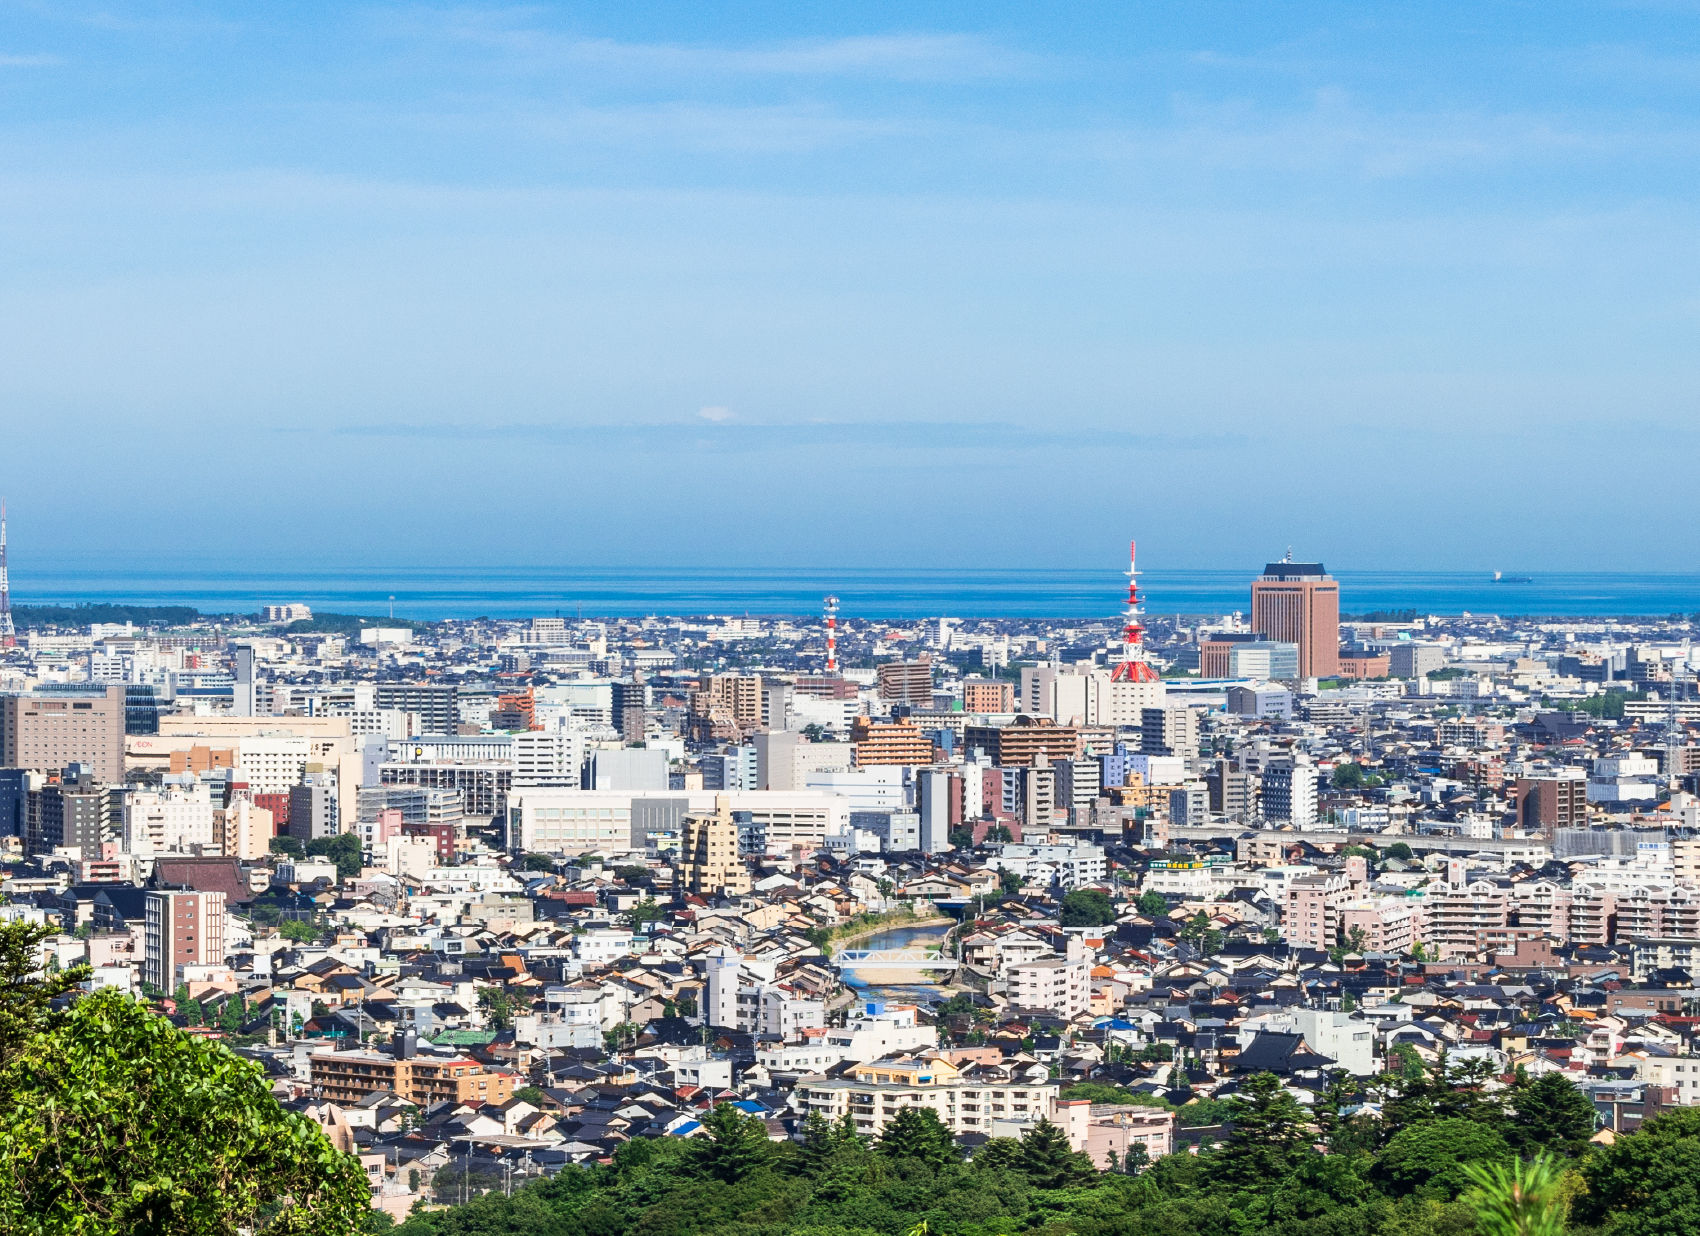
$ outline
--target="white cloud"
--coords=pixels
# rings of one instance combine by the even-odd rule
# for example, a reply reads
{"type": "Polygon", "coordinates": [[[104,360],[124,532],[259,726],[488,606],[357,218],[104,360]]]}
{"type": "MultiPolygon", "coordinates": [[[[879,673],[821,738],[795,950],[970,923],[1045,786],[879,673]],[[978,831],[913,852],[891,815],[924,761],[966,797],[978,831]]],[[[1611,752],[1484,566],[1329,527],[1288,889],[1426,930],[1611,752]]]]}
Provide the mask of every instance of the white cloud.
{"type": "Polygon", "coordinates": [[[733,419],[734,414],[729,408],[722,406],[705,406],[700,409],[698,415],[702,419],[716,423],[722,423],[733,419]]]}

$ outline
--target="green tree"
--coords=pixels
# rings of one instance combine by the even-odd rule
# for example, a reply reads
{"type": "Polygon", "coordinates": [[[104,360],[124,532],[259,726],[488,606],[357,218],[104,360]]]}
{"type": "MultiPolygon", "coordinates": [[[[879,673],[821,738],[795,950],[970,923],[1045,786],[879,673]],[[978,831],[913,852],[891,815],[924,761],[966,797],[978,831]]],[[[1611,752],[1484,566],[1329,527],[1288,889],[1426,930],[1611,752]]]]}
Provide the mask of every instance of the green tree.
{"type": "Polygon", "coordinates": [[[966,827],[959,827],[950,831],[948,839],[951,846],[960,849],[968,849],[973,847],[973,829],[966,827]]]}
{"type": "Polygon", "coordinates": [[[522,871],[545,873],[554,872],[556,860],[551,855],[539,853],[527,853],[522,857],[521,866],[522,871]]]}
{"type": "Polygon", "coordinates": [[[51,974],[44,973],[41,964],[41,946],[58,932],[50,925],[31,925],[20,920],[0,923],[0,1067],[21,1050],[31,1037],[48,1024],[53,1002],[87,981],[92,972],[87,965],[79,965],[51,974]]]}
{"type": "Polygon", "coordinates": [[[956,1159],[954,1138],[931,1109],[904,1106],[895,1118],[887,1123],[876,1148],[881,1154],[891,1158],[905,1158],[923,1161],[937,1170],[956,1159]]]}
{"type": "Polygon", "coordinates": [[[1238,1190],[1256,1190],[1287,1176],[1304,1156],[1312,1154],[1307,1114],[1275,1074],[1263,1072],[1244,1080],[1239,1094],[1232,1097],[1231,1117],[1234,1127],[1225,1144],[1208,1162],[1209,1181],[1238,1190]]]}
{"type": "Polygon", "coordinates": [[[1560,1073],[1549,1073],[1530,1083],[1525,1075],[1520,1075],[1512,1094],[1513,1111],[1507,1135],[1514,1148],[1524,1155],[1543,1150],[1565,1158],[1577,1158],[1587,1149],[1596,1127],[1596,1114],[1590,1099],[1572,1082],[1560,1073]]]}
{"type": "Polygon", "coordinates": [[[1147,916],[1167,915],[1169,909],[1168,902],[1164,895],[1155,891],[1149,891],[1142,894],[1138,899],[1136,905],[1140,913],[1147,916]]]}
{"type": "Polygon", "coordinates": [[[1470,1179],[1464,1167],[1473,1163],[1495,1163],[1510,1156],[1510,1148],[1496,1129],[1466,1118],[1445,1118],[1416,1125],[1397,1133],[1379,1155],[1375,1169],[1376,1176],[1394,1196],[1412,1195],[1425,1199],[1451,1202],[1468,1187],[1470,1179]]]}
{"type": "Polygon", "coordinates": [[[1468,1163],[1463,1171],[1473,1186],[1463,1199],[1475,1216],[1476,1229],[1484,1236],[1562,1236],[1567,1225],[1562,1162],[1542,1152],[1529,1161],[1513,1160],[1507,1163],[1468,1163]]]}
{"type": "Polygon", "coordinates": [[[270,839],[269,844],[269,849],[271,853],[284,855],[297,858],[305,856],[301,840],[291,836],[278,836],[270,839]]]}
{"type": "Polygon", "coordinates": [[[1103,892],[1093,889],[1077,889],[1065,895],[1061,902],[1059,922],[1062,927],[1091,927],[1108,925],[1116,922],[1116,911],[1110,898],[1103,892]]]}
{"type": "Polygon", "coordinates": [[[286,939],[301,943],[317,943],[324,933],[315,924],[297,919],[289,919],[278,923],[278,932],[286,939]]]}
{"type": "Polygon", "coordinates": [[[280,1109],[261,1070],[212,1041],[188,1036],[126,997],[103,991],[79,1001],[60,1023],[34,1036],[0,1074],[0,1231],[112,1236],[221,1233],[247,1228],[278,1234],[355,1233],[368,1209],[369,1186],[357,1160],[334,1149],[315,1123],[280,1109]]]}
{"type": "Polygon", "coordinates": [[[729,1103],[721,1103],[704,1117],[702,1123],[708,1136],[689,1141],[686,1162],[687,1171],[699,1178],[716,1180],[726,1184],[735,1184],[769,1165],[773,1157],[773,1144],[769,1139],[765,1123],[755,1116],[747,1115],[729,1103]]]}
{"type": "Polygon", "coordinates": [[[1605,1227],[1615,1236],[1690,1236],[1700,1230],[1700,1107],[1681,1107],[1646,1121],[1636,1133],[1618,1137],[1612,1145],[1596,1149],[1580,1167],[1586,1188],[1574,1203],[1573,1218],[1581,1224],[1605,1227]]]}
{"type": "Polygon", "coordinates": [[[1072,1150],[1065,1132],[1044,1117],[1021,1137],[1019,1168],[1036,1187],[1043,1189],[1060,1189],[1092,1179],[1097,1172],[1086,1155],[1072,1150]]]}
{"type": "Polygon", "coordinates": [[[1001,891],[1005,894],[1012,895],[1019,893],[1025,881],[1022,876],[1012,871],[1006,870],[999,870],[999,882],[1001,891]]]}
{"type": "Polygon", "coordinates": [[[339,881],[358,877],[364,865],[362,847],[359,837],[350,831],[331,836],[314,838],[305,843],[305,853],[310,856],[330,858],[335,864],[339,881]]]}
{"type": "Polygon", "coordinates": [[[651,875],[650,870],[647,866],[639,864],[620,864],[613,869],[615,877],[629,886],[635,886],[647,883],[651,875]]]}
{"type": "Polygon", "coordinates": [[[634,930],[642,930],[646,924],[664,919],[666,912],[652,896],[637,903],[627,913],[634,930]]]}
{"type": "Polygon", "coordinates": [[[1393,843],[1386,848],[1385,856],[1403,861],[1409,861],[1413,856],[1413,852],[1407,843],[1401,841],[1393,843]]]}
{"type": "Polygon", "coordinates": [[[973,1170],[986,1172],[1000,1170],[1019,1171],[1021,1167],[1022,1145],[1014,1138],[992,1138],[975,1150],[971,1162],[973,1170]]]}
{"type": "Polygon", "coordinates": [[[1203,911],[1199,911],[1177,933],[1179,938],[1192,945],[1207,956],[1219,951],[1223,942],[1223,933],[1213,926],[1208,915],[1203,911]]]}
{"type": "Polygon", "coordinates": [[[529,1103],[535,1106],[541,1106],[545,1099],[544,1090],[534,1085],[529,1085],[516,1089],[513,1093],[513,1098],[529,1103]]]}

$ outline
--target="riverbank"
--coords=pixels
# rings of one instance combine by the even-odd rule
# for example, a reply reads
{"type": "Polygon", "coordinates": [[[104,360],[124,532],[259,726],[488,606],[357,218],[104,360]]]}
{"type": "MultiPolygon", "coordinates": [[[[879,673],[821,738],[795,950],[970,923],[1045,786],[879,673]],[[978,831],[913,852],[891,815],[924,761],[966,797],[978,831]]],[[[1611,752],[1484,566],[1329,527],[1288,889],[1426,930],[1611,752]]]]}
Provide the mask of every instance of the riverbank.
{"type": "Polygon", "coordinates": [[[890,931],[943,925],[954,926],[957,920],[948,916],[937,915],[921,917],[908,910],[887,912],[876,915],[863,915],[830,929],[823,950],[830,958],[836,947],[890,931]]]}

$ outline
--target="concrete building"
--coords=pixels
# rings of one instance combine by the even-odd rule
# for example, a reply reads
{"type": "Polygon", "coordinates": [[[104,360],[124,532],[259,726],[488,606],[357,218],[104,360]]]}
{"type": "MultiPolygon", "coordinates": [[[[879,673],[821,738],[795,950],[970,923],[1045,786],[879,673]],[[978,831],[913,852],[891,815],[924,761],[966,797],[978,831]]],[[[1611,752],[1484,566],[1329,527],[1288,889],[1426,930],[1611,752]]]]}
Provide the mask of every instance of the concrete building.
{"type": "Polygon", "coordinates": [[[641,792],[646,791],[664,792],[669,789],[669,754],[663,749],[624,748],[617,750],[598,750],[590,753],[583,787],[588,790],[641,792]]]}
{"type": "Polygon", "coordinates": [[[915,660],[890,662],[879,665],[877,669],[878,694],[881,700],[887,703],[904,704],[931,708],[933,695],[933,677],[930,656],[923,654],[915,660]]]}
{"type": "Polygon", "coordinates": [[[810,776],[815,773],[848,771],[852,767],[854,750],[851,744],[839,742],[812,742],[799,732],[774,731],[752,735],[749,747],[734,750],[753,750],[754,782],[733,788],[790,791],[804,789],[810,776]]]}
{"type": "Polygon", "coordinates": [[[1390,676],[1406,679],[1418,679],[1445,666],[1446,658],[1444,650],[1437,645],[1413,641],[1401,641],[1388,648],[1390,676]]]}
{"type": "Polygon", "coordinates": [[[1008,1117],[1054,1119],[1058,1082],[985,1077],[963,1073],[944,1059],[900,1057],[873,1061],[857,1066],[847,1077],[808,1075],[799,1082],[798,1095],[809,1112],[818,1112],[831,1122],[850,1116],[859,1135],[875,1140],[905,1106],[932,1110],[953,1135],[989,1132],[995,1121],[1008,1117]]]}
{"type": "Polygon", "coordinates": [[[374,707],[381,710],[394,710],[418,714],[422,733],[430,735],[454,735],[458,721],[458,687],[454,684],[426,684],[378,683],[373,692],[374,707]]]}
{"type": "Polygon", "coordinates": [[[1067,957],[1038,959],[1010,965],[1006,971],[1008,1001],[1016,1009],[1042,1011],[1071,1021],[1087,1012],[1090,996],[1088,980],[1090,964],[1078,936],[1070,936],[1067,957]]]}
{"type": "Polygon", "coordinates": [[[179,966],[222,966],[225,962],[225,893],[216,891],[149,891],[145,905],[144,951],[140,969],[142,982],[168,992],[176,987],[179,966]]]}
{"type": "Polygon", "coordinates": [[[314,768],[305,773],[302,782],[289,788],[289,835],[303,842],[336,835],[340,830],[340,806],[335,777],[321,768],[314,768]]]}
{"type": "Polygon", "coordinates": [[[927,769],[918,773],[916,783],[916,804],[920,821],[920,848],[923,853],[936,854],[951,850],[950,833],[964,823],[965,779],[961,772],[942,769],[927,769]]]}
{"type": "Polygon", "coordinates": [[[1251,585],[1251,625],[1254,631],[1274,640],[1298,645],[1298,677],[1331,677],[1339,672],[1339,584],[1326,574],[1322,563],[1298,563],[1287,559],[1267,564],[1263,575],[1251,585]]]}
{"type": "Polygon", "coordinates": [[[1299,829],[1314,826],[1317,821],[1318,800],[1316,768],[1302,753],[1290,757],[1270,761],[1261,777],[1261,801],[1265,819],[1287,821],[1299,829]]]}
{"type": "Polygon", "coordinates": [[[1141,752],[1148,755],[1174,756],[1186,759],[1196,758],[1199,750],[1196,711],[1186,705],[1170,705],[1162,707],[1144,709],[1141,716],[1141,752]]]}
{"type": "Polygon", "coordinates": [[[208,787],[190,774],[171,776],[159,788],[137,788],[124,796],[124,835],[126,851],[140,858],[168,852],[217,855],[223,851],[221,830],[215,826],[215,810],[208,787]]]}
{"type": "Polygon", "coordinates": [[[124,783],[125,723],[125,688],[119,684],[103,689],[91,688],[87,694],[29,693],[0,696],[0,765],[46,773],[55,772],[71,764],[86,765],[98,781],[118,785],[124,783]]]}
{"type": "Polygon", "coordinates": [[[119,841],[123,834],[125,789],[98,780],[87,765],[77,764],[66,767],[57,780],[43,780],[38,791],[31,794],[26,807],[25,848],[29,854],[50,854],[57,850],[73,850],[85,860],[101,859],[103,844],[119,841]]]}

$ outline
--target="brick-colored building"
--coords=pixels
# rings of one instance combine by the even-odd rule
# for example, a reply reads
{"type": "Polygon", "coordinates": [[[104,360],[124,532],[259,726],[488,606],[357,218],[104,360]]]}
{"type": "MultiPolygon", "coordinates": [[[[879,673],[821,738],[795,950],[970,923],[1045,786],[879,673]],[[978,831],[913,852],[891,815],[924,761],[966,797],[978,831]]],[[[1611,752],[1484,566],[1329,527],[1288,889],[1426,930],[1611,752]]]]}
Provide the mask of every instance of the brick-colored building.
{"type": "Polygon", "coordinates": [[[72,763],[88,764],[95,779],[108,784],[124,783],[125,688],[111,685],[100,694],[59,695],[15,694],[0,697],[0,766],[55,774],[72,763]]]}
{"type": "Polygon", "coordinates": [[[1267,564],[1263,576],[1251,584],[1251,627],[1274,640],[1297,644],[1299,651],[1299,677],[1330,677],[1339,673],[1339,584],[1326,574],[1322,563],[1301,563],[1285,560],[1267,564]]]}
{"type": "Polygon", "coordinates": [[[968,679],[963,682],[963,712],[991,714],[1012,713],[1015,709],[1014,684],[1009,681],[968,679]]]}
{"type": "Polygon", "coordinates": [[[511,1074],[488,1070],[478,1061],[465,1057],[420,1056],[402,1057],[375,1051],[314,1052],[309,1058],[311,1083],[323,1098],[346,1106],[382,1089],[422,1106],[440,1101],[506,1103],[512,1096],[514,1079],[511,1074]]]}
{"type": "Polygon", "coordinates": [[[1076,757],[1079,752],[1079,732],[1077,727],[1058,725],[1048,720],[1021,717],[1014,724],[1002,726],[965,726],[964,746],[968,751],[981,750],[990,757],[992,766],[1005,767],[1030,767],[1041,752],[1051,764],[1076,757]]]}

